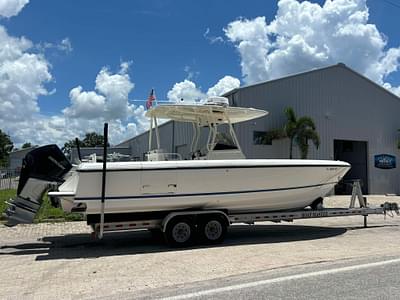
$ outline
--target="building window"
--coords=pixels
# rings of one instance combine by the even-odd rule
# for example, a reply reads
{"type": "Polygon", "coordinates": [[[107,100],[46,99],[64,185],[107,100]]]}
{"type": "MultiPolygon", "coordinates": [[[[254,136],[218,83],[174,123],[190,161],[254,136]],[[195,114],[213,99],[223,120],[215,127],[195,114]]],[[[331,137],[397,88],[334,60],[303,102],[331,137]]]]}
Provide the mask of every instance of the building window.
{"type": "Polygon", "coordinates": [[[254,131],[253,134],[253,144],[256,145],[272,145],[272,139],[268,133],[269,132],[263,131],[254,131]]]}

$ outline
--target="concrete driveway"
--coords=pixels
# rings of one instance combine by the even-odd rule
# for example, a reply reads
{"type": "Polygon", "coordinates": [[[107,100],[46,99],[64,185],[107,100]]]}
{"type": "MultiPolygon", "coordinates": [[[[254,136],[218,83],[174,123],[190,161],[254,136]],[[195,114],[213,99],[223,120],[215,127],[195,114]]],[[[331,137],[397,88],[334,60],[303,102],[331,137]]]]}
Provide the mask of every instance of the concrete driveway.
{"type": "MultiPolygon", "coordinates": [[[[262,223],[253,226],[243,225],[235,225],[230,228],[225,242],[221,245],[210,247],[195,247],[188,249],[170,249],[159,239],[147,232],[119,233],[107,234],[103,241],[92,241],[90,235],[90,230],[84,222],[28,225],[21,225],[11,228],[0,225],[0,299],[38,298],[42,299],[67,298],[138,298],[144,296],[149,298],[159,294],[160,290],[188,286],[211,280],[225,280],[230,277],[271,270],[281,270],[288,267],[330,262],[341,262],[345,264],[348,259],[377,257],[400,257],[400,217],[386,219],[382,216],[369,216],[369,228],[363,228],[363,217],[352,217],[306,220],[280,224],[262,223]]],[[[337,197],[326,200],[327,206],[348,206],[348,198],[337,197]]],[[[377,197],[369,201],[375,204],[388,200],[400,202],[399,198],[377,197]]],[[[177,288],[176,295],[181,292],[177,288]]]]}

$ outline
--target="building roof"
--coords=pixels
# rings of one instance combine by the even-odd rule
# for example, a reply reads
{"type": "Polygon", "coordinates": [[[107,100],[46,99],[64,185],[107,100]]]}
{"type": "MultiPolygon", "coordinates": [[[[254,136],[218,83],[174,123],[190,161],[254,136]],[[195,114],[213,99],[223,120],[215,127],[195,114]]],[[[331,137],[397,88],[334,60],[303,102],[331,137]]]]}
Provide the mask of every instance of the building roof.
{"type": "Polygon", "coordinates": [[[26,148],[16,150],[9,153],[9,155],[18,154],[31,151],[32,150],[38,147],[39,146],[34,146],[26,148]]]}
{"type": "Polygon", "coordinates": [[[390,91],[379,84],[375,82],[354,70],[343,63],[339,63],[337,64],[328,66],[303,72],[293,74],[283,77],[271,80],[259,82],[254,84],[246,85],[232,90],[222,95],[224,96],[228,96],[233,94],[240,90],[241,90],[257,86],[274,82],[281,81],[297,77],[303,76],[308,74],[313,73],[319,72],[335,68],[342,68],[350,72],[372,84],[379,88],[393,97],[394,97],[400,101],[400,97],[390,91]]]}

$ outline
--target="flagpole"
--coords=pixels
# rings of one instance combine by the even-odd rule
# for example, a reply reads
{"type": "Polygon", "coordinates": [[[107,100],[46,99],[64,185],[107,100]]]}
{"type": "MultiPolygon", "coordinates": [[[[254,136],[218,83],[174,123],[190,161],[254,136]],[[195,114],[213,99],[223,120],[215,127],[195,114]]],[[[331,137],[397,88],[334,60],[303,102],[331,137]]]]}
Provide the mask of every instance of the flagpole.
{"type": "Polygon", "coordinates": [[[154,100],[156,103],[156,105],[158,105],[158,101],[156,95],[154,87],[153,90],[153,94],[154,100]]]}

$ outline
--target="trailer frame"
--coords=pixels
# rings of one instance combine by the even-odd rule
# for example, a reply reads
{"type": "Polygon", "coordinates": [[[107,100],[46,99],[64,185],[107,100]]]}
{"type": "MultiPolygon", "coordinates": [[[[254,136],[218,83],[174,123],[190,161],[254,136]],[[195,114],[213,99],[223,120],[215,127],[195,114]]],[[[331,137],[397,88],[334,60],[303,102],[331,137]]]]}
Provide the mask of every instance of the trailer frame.
{"type": "MultiPolygon", "coordinates": [[[[224,210],[196,210],[172,211],[162,218],[154,219],[104,223],[104,218],[101,218],[99,223],[90,224],[92,227],[94,237],[101,239],[104,233],[109,232],[130,231],[144,229],[163,233],[166,238],[171,235],[168,229],[170,222],[179,218],[186,220],[181,222],[192,223],[188,228],[202,224],[201,220],[205,220],[208,218],[214,219],[221,220],[222,231],[226,230],[230,225],[238,223],[253,224],[257,222],[264,222],[269,221],[277,223],[282,222],[292,222],[296,220],[336,217],[363,216],[364,220],[363,224],[364,228],[368,227],[368,215],[388,215],[392,216],[395,214],[400,215],[398,203],[385,202],[380,207],[369,207],[367,203],[367,198],[362,195],[361,188],[359,180],[354,180],[349,207],[333,208],[322,208],[322,199],[318,199],[310,206],[316,209],[306,208],[301,210],[287,211],[238,213],[230,214],[224,210]],[[359,207],[355,207],[356,200],[358,200],[359,207]]],[[[170,244],[177,246],[179,245],[167,238],[170,244]]],[[[190,243],[185,243],[180,246],[186,246],[190,243]]]]}

